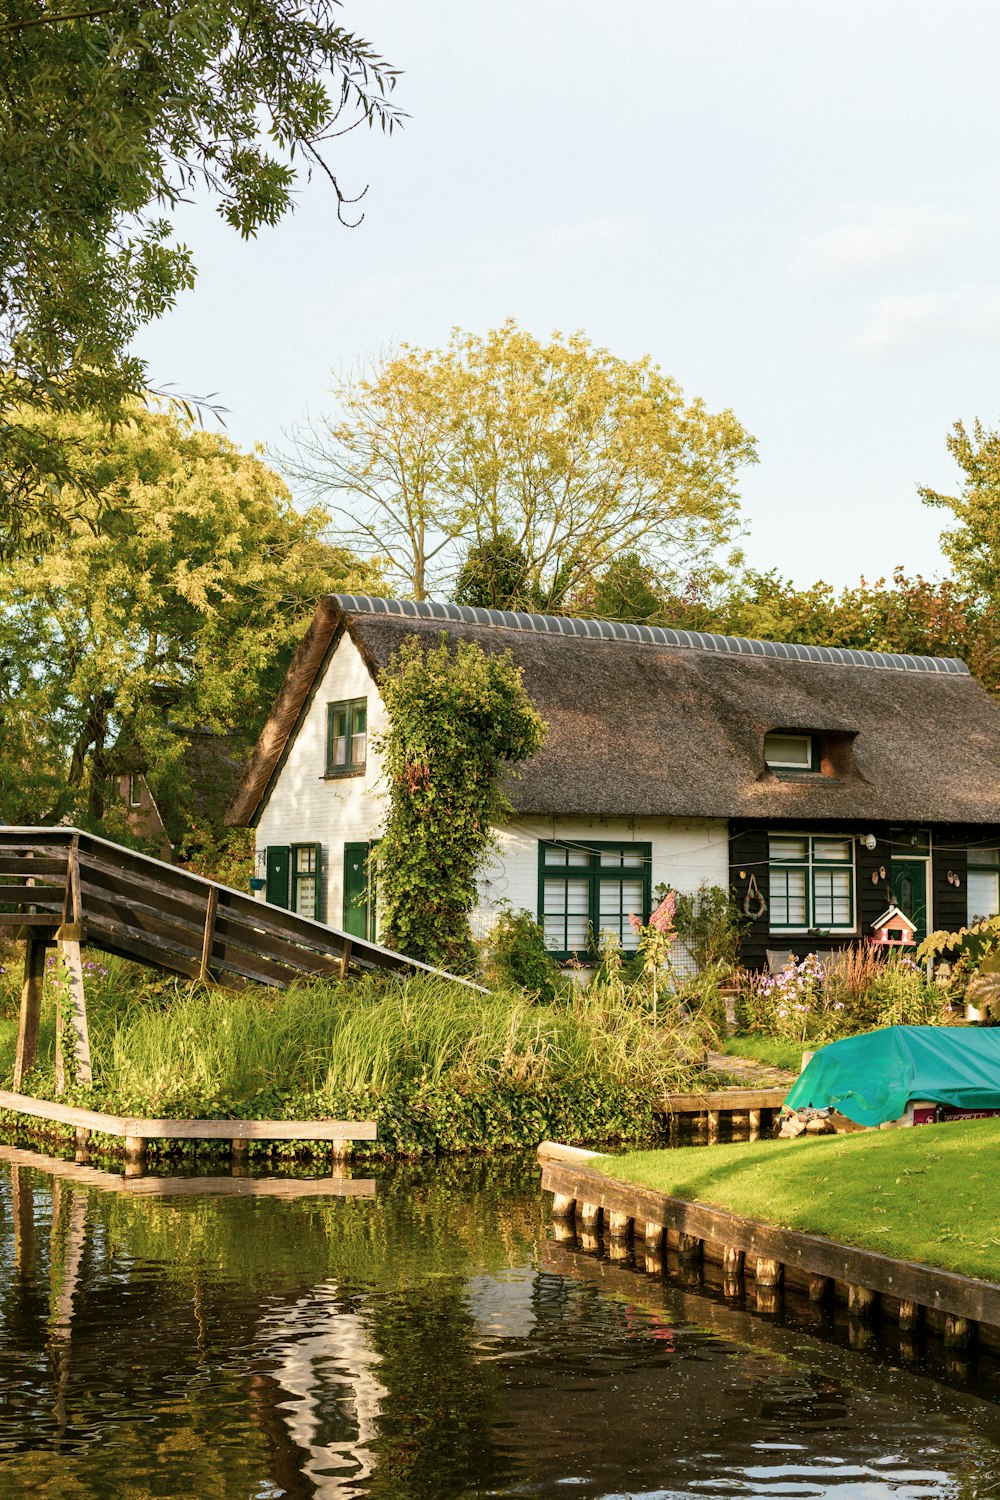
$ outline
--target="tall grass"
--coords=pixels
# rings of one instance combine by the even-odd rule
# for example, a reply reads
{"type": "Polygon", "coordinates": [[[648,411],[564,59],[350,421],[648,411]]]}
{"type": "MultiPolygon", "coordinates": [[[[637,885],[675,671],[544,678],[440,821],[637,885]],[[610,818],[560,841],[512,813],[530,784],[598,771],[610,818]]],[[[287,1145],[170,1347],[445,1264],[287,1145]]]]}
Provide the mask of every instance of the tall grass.
{"type": "MultiPolygon", "coordinates": [[[[530,1144],[546,1133],[608,1139],[650,1132],[663,1094],[692,1087],[704,1047],[689,1020],[652,1024],[641,994],[614,983],[568,992],[549,1004],[539,1004],[514,989],[480,994],[437,977],[376,977],[333,983],[302,984],[282,993],[257,989],[237,992],[149,979],[148,972],[118,960],[99,963],[87,978],[94,1085],[73,1097],[118,1114],[377,1118],[381,1138],[398,1142],[400,1150],[450,1149],[459,1145],[530,1144]]],[[[42,1096],[53,1089],[51,984],[37,1068],[25,1087],[42,1096]]],[[[0,981],[0,1013],[10,1016],[14,1002],[0,981]]],[[[12,1062],[12,1036],[0,1038],[8,1069],[12,1062]]]]}

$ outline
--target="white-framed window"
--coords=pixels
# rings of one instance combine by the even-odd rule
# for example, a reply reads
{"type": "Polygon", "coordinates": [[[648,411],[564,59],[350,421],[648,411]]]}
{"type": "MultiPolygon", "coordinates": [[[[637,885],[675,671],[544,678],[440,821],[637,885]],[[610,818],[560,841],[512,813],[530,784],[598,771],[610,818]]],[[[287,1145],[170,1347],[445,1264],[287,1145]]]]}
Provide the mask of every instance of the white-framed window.
{"type": "Polygon", "coordinates": [[[775,732],[765,735],[764,748],[765,762],[770,768],[804,771],[811,771],[817,769],[818,764],[816,736],[805,733],[781,733],[775,732]]]}
{"type": "Polygon", "coordinates": [[[799,834],[770,834],[769,842],[770,927],[772,931],[837,931],[850,932],[855,930],[854,838],[799,834]]]}
{"type": "Polygon", "coordinates": [[[140,775],[134,774],[128,777],[128,803],[131,808],[136,808],[142,806],[142,779],[140,775]]]}
{"type": "Polygon", "coordinates": [[[979,919],[1000,913],[1000,846],[987,847],[970,847],[968,851],[967,892],[967,915],[970,924],[979,919]]]}

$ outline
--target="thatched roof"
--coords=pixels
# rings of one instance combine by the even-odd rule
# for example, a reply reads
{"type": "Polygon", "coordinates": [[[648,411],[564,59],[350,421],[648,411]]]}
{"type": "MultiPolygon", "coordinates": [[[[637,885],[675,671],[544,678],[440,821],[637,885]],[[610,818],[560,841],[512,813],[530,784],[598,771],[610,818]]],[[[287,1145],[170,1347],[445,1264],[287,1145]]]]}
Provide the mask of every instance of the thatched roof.
{"type": "Polygon", "coordinates": [[[1000,823],[1000,710],[959,661],[790,645],[635,626],[349,596],[331,596],[318,608],[228,814],[230,823],[253,822],[340,630],[348,631],[376,680],[406,637],[476,641],[487,651],[509,650],[523,672],[525,686],[550,726],[545,745],[519,772],[510,790],[521,813],[602,816],[652,815],[813,820],[867,819],[906,822],[1000,823]],[[763,737],[772,729],[820,734],[827,774],[775,773],[764,764],[763,737]]]}

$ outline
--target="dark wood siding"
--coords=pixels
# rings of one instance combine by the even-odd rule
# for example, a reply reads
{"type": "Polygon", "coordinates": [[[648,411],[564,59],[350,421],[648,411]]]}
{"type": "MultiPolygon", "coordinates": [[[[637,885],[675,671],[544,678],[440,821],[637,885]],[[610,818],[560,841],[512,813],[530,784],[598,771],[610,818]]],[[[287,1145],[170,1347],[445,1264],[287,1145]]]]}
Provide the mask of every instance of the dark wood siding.
{"type": "Polygon", "coordinates": [[[767,825],[733,821],[730,825],[730,883],[737,903],[741,909],[750,888],[751,877],[755,877],[758,888],[768,908],[762,916],[754,920],[745,932],[741,944],[741,961],[747,968],[758,969],[767,967],[766,949],[773,945],[769,928],[769,913],[770,897],[768,873],[768,844],[767,825]]]}
{"type": "MultiPolygon", "coordinates": [[[[817,935],[810,939],[771,932],[769,912],[751,923],[741,945],[741,962],[749,969],[767,968],[767,949],[787,950],[797,945],[806,951],[808,945],[827,950],[842,947],[872,937],[872,925],[893,901],[891,827],[870,822],[853,827],[798,823],[787,825],[787,831],[848,836],[855,838],[857,931],[853,934],[817,935]],[[877,839],[874,850],[866,850],[859,839],[870,832],[877,839]]],[[[930,877],[932,892],[931,924],[936,929],[956,930],[967,924],[967,845],[1000,840],[1000,829],[986,824],[970,827],[923,825],[930,828],[932,853],[930,877]]],[[[737,902],[742,906],[752,873],[765,900],[770,905],[768,870],[768,832],[782,827],[776,822],[733,821],[730,826],[730,880],[737,902]]]]}

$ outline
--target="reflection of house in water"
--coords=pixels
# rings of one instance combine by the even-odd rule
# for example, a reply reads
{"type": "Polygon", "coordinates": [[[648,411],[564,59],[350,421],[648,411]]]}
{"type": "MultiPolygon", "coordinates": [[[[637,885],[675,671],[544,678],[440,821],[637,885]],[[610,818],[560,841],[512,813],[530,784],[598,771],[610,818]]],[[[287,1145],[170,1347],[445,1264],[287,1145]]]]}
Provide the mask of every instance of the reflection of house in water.
{"type": "Polygon", "coordinates": [[[341,1497],[357,1494],[356,1485],[370,1476],[376,1460],[372,1448],[380,1409],[388,1393],[375,1374],[379,1359],[367,1342],[364,1324],[358,1313],[345,1310],[336,1284],[320,1286],[291,1306],[276,1309],[263,1318],[259,1335],[274,1360],[270,1375],[285,1397],[275,1407],[295,1448],[302,1454],[300,1474],[314,1485],[316,1497],[341,1497]]]}

